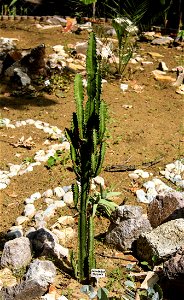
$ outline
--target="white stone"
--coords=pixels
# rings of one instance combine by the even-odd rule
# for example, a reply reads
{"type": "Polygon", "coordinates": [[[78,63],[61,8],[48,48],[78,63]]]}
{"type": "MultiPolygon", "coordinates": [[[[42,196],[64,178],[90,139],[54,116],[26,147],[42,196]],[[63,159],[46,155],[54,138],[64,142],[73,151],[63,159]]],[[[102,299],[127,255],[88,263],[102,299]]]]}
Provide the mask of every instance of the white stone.
{"type": "Polygon", "coordinates": [[[33,204],[34,202],[34,200],[29,197],[30,198],[26,198],[24,202],[26,204],[33,204]]]}
{"type": "Polygon", "coordinates": [[[17,218],[15,222],[16,225],[20,225],[28,221],[30,219],[28,217],[24,216],[21,216],[17,217],[17,218]]]}
{"type": "Polygon", "coordinates": [[[28,171],[26,172],[30,172],[33,171],[33,166],[31,165],[29,165],[26,170],[28,171]]]}
{"type": "Polygon", "coordinates": [[[43,145],[50,145],[50,142],[47,138],[43,143],[43,145]]]}
{"type": "Polygon", "coordinates": [[[11,181],[10,180],[9,178],[0,178],[0,182],[2,183],[6,183],[4,184],[9,185],[11,181]]]}
{"type": "Polygon", "coordinates": [[[131,178],[129,179],[136,180],[139,178],[139,175],[135,173],[130,173],[128,176],[131,178]]]}
{"type": "Polygon", "coordinates": [[[53,132],[51,128],[46,126],[46,127],[43,128],[43,131],[46,133],[52,134],[52,132],[53,132]]]}
{"type": "Polygon", "coordinates": [[[9,164],[9,168],[10,172],[14,172],[18,173],[19,169],[20,171],[21,166],[19,165],[17,165],[9,164]]]}
{"type": "Polygon", "coordinates": [[[65,243],[70,240],[74,238],[75,234],[75,230],[74,232],[73,228],[69,227],[66,228],[61,230],[55,229],[52,230],[52,231],[58,238],[61,243],[65,243]]]}
{"type": "Polygon", "coordinates": [[[67,205],[66,204],[64,201],[60,200],[57,201],[54,202],[54,203],[56,207],[57,208],[61,208],[67,205]]]}
{"type": "Polygon", "coordinates": [[[13,178],[11,177],[17,176],[17,172],[10,172],[8,175],[8,177],[13,178]]]}
{"type": "Polygon", "coordinates": [[[68,300],[68,298],[66,298],[66,297],[62,295],[62,297],[61,295],[58,299],[57,297],[57,300],[68,300]]]}
{"type": "Polygon", "coordinates": [[[15,124],[16,127],[21,127],[22,126],[21,121],[17,121],[15,124]]]}
{"type": "Polygon", "coordinates": [[[32,204],[29,204],[25,205],[24,211],[24,215],[29,218],[32,218],[35,214],[36,210],[34,205],[32,204]]]}
{"type": "Polygon", "coordinates": [[[9,230],[13,231],[16,230],[22,230],[23,229],[22,225],[14,225],[10,227],[9,230]]]}
{"type": "Polygon", "coordinates": [[[41,124],[38,124],[36,123],[34,124],[37,129],[41,129],[41,130],[45,127],[41,124]]]}
{"type": "Polygon", "coordinates": [[[145,182],[143,185],[146,189],[155,188],[155,183],[152,181],[147,181],[149,182],[145,182]]]}
{"type": "Polygon", "coordinates": [[[97,177],[93,178],[95,183],[102,186],[103,188],[105,185],[104,179],[100,176],[95,176],[97,177]]]}
{"type": "Polygon", "coordinates": [[[3,125],[8,126],[6,125],[10,124],[10,120],[8,118],[4,118],[0,120],[0,123],[3,125]]]}
{"type": "Polygon", "coordinates": [[[75,219],[71,216],[60,216],[62,217],[58,218],[57,222],[60,224],[65,225],[73,225],[75,223],[75,219]]]}
{"type": "Polygon", "coordinates": [[[56,205],[54,204],[50,204],[47,208],[43,213],[43,219],[44,221],[48,221],[50,218],[54,216],[56,208],[56,205]]]}
{"type": "Polygon", "coordinates": [[[142,176],[142,174],[144,171],[140,169],[138,169],[134,171],[134,173],[140,175],[138,176],[142,176]]]}
{"type": "Polygon", "coordinates": [[[61,150],[70,150],[70,143],[66,141],[64,141],[61,145],[60,151],[61,150]]]}
{"type": "Polygon", "coordinates": [[[53,192],[54,190],[54,195],[59,198],[62,198],[63,197],[65,193],[63,189],[64,188],[57,186],[59,187],[54,188],[53,192]]]}
{"type": "Polygon", "coordinates": [[[141,189],[136,191],[137,200],[140,202],[145,203],[149,203],[147,198],[146,197],[146,192],[145,194],[144,190],[141,189]]]}
{"type": "Polygon", "coordinates": [[[6,183],[1,183],[0,181],[0,190],[4,189],[8,186],[7,185],[6,183]]]}
{"type": "Polygon", "coordinates": [[[149,203],[155,199],[158,194],[155,188],[156,187],[151,187],[153,188],[149,188],[147,191],[147,197],[148,203],[149,203]]]}
{"type": "Polygon", "coordinates": [[[66,248],[59,244],[55,244],[54,251],[55,255],[56,254],[59,259],[63,258],[64,257],[68,258],[69,256],[69,252],[68,248],[66,248]]]}
{"type": "Polygon", "coordinates": [[[68,205],[73,205],[74,204],[73,199],[73,192],[72,191],[68,191],[68,192],[64,194],[63,199],[64,202],[68,205]]]}
{"type": "Polygon", "coordinates": [[[36,122],[32,119],[27,119],[26,122],[27,124],[31,125],[35,123],[36,122]]]}
{"type": "Polygon", "coordinates": [[[22,123],[20,124],[24,126],[28,123],[27,122],[23,120],[19,122],[22,123]]]}
{"type": "Polygon", "coordinates": [[[34,217],[35,221],[39,221],[43,220],[43,215],[44,211],[42,210],[40,210],[36,212],[34,217]]]}
{"type": "Polygon", "coordinates": [[[35,162],[30,164],[32,167],[36,166],[41,165],[41,162],[35,162]]]}
{"type": "Polygon", "coordinates": [[[54,199],[48,197],[44,199],[44,202],[49,205],[54,203],[54,199]]]}
{"type": "Polygon", "coordinates": [[[166,167],[167,171],[171,172],[174,168],[175,170],[175,164],[173,163],[169,164],[167,164],[166,167]]]}
{"type": "Polygon", "coordinates": [[[15,125],[11,124],[6,125],[7,128],[10,128],[15,129],[16,128],[15,125]]]}
{"type": "Polygon", "coordinates": [[[34,201],[40,199],[41,197],[41,196],[40,192],[37,192],[33,194],[30,196],[30,199],[34,201]]]}
{"type": "Polygon", "coordinates": [[[145,179],[146,178],[150,177],[149,176],[149,173],[147,172],[142,172],[142,174],[140,176],[145,179]]]}
{"type": "Polygon", "coordinates": [[[46,294],[39,299],[44,300],[56,300],[55,293],[50,294],[52,293],[48,293],[46,294]]]}

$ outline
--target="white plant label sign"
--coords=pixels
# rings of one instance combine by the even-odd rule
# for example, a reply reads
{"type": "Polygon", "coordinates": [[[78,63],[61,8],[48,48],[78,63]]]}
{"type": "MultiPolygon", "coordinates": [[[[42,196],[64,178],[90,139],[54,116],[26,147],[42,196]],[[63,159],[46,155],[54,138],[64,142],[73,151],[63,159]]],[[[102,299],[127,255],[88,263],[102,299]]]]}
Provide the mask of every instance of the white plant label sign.
{"type": "Polygon", "coordinates": [[[98,279],[99,278],[105,277],[106,275],[106,273],[105,269],[91,269],[91,277],[94,277],[98,279]]]}

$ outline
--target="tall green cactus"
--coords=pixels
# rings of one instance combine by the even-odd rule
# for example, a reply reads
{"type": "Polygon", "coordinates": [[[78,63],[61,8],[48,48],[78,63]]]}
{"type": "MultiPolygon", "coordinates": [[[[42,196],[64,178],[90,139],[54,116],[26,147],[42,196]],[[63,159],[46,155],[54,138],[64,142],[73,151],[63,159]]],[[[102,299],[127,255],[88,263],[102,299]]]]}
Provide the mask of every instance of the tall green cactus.
{"type": "Polygon", "coordinates": [[[81,184],[80,192],[77,184],[73,185],[74,202],[79,211],[78,234],[79,243],[78,252],[78,275],[81,282],[86,280],[89,281],[91,268],[95,268],[94,245],[94,221],[93,210],[89,201],[91,179],[100,173],[104,159],[105,151],[105,147],[104,136],[106,128],[106,122],[107,110],[104,101],[100,99],[101,93],[101,79],[100,68],[98,64],[96,52],[96,41],[94,33],[91,33],[89,38],[86,63],[87,79],[87,94],[88,98],[85,104],[84,101],[84,96],[82,78],[78,73],[75,78],[74,88],[76,107],[76,112],[73,113],[72,123],[70,129],[66,128],[66,133],[67,137],[70,142],[70,147],[71,157],[73,164],[73,168],[77,179],[81,184]]]}

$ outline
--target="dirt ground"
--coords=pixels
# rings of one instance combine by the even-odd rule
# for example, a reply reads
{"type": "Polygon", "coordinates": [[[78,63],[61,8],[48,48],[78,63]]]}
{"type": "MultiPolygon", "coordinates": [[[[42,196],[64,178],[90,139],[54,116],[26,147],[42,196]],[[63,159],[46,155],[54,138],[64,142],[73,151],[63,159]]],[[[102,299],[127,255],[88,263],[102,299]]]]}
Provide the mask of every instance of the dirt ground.
{"type": "MultiPolygon", "coordinates": [[[[176,66],[184,64],[184,53],[180,50],[163,46],[154,46],[144,43],[138,43],[137,52],[142,56],[147,56],[147,60],[154,63],[144,66],[144,70],[134,71],[129,81],[123,80],[109,80],[103,86],[103,98],[108,106],[109,117],[107,135],[107,148],[105,160],[101,175],[105,180],[106,186],[112,190],[121,192],[121,196],[117,201],[118,205],[126,200],[126,204],[137,203],[133,189],[134,185],[126,172],[106,172],[105,167],[112,165],[120,164],[127,165],[135,165],[141,169],[144,163],[160,159],[160,162],[151,167],[143,168],[147,171],[152,172],[154,176],[160,176],[159,171],[164,169],[166,164],[184,156],[184,96],[175,93],[175,89],[170,82],[161,82],[154,79],[151,71],[157,68],[160,59],[152,59],[147,52],[156,52],[163,55],[162,59],[170,70],[176,66]],[[120,83],[129,83],[129,88],[127,92],[123,92],[120,88],[120,83]],[[144,88],[140,92],[135,90],[136,83],[144,88]]],[[[49,170],[43,164],[32,171],[22,176],[13,177],[10,184],[6,189],[1,191],[0,206],[0,225],[1,243],[8,229],[14,224],[15,220],[23,211],[24,207],[23,203],[25,198],[38,191],[41,193],[50,188],[69,185],[74,181],[74,175],[71,169],[71,163],[67,161],[67,165],[56,165],[49,170]]],[[[44,95],[36,98],[16,97],[9,96],[5,87],[1,86],[0,102],[1,116],[10,119],[12,123],[18,120],[24,120],[30,118],[47,122],[51,125],[56,125],[64,131],[65,127],[69,127],[72,113],[75,109],[73,93],[73,79],[71,79],[68,90],[64,93],[65,97],[61,98],[54,95],[44,95]]],[[[43,142],[49,136],[32,126],[26,126],[14,129],[1,128],[0,133],[0,169],[6,169],[9,162],[19,164],[26,158],[30,158],[37,150],[46,148],[43,142]],[[31,150],[13,147],[10,143],[16,143],[23,135],[25,138],[32,137],[35,145],[31,150]]],[[[68,33],[62,33],[60,29],[37,30],[33,23],[22,23],[16,22],[12,23],[0,22],[0,33],[1,37],[17,38],[17,49],[24,49],[31,48],[45,42],[47,55],[52,52],[52,46],[60,44],[65,46],[69,43],[86,40],[87,34],[83,32],[79,35],[68,33]]],[[[62,279],[59,288],[71,299],[79,299],[68,282],[73,280],[61,275],[62,279]]],[[[104,266],[108,263],[110,269],[122,267],[122,262],[99,258],[100,265],[104,266]]],[[[107,230],[108,222],[99,219],[100,225],[97,233],[102,233],[107,230]]],[[[98,254],[107,250],[105,246],[99,245],[98,254]]],[[[169,74],[175,79],[175,73],[169,74]]],[[[135,70],[135,65],[131,66],[135,70]]],[[[108,249],[112,254],[112,249],[108,249]]]]}

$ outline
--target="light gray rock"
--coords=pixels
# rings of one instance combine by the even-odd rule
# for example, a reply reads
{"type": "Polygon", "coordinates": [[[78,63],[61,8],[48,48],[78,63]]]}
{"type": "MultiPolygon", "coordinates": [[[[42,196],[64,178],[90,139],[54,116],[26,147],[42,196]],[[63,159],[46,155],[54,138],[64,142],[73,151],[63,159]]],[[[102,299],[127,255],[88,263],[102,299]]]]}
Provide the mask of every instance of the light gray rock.
{"type": "Polygon", "coordinates": [[[31,245],[29,239],[25,237],[19,237],[21,238],[16,238],[13,240],[6,242],[4,247],[1,259],[1,266],[4,267],[8,267],[11,269],[20,269],[27,266],[30,262],[32,257],[31,245]]]}
{"type": "Polygon", "coordinates": [[[32,218],[35,214],[36,213],[36,209],[34,205],[35,204],[30,203],[28,204],[26,204],[24,210],[24,216],[29,217],[27,218],[32,218]]]}
{"type": "Polygon", "coordinates": [[[23,232],[22,228],[19,227],[21,226],[14,226],[10,229],[11,230],[7,232],[7,238],[12,240],[16,238],[23,237],[23,232]]]}
{"type": "Polygon", "coordinates": [[[177,87],[183,84],[184,80],[184,72],[182,73],[180,73],[177,78],[176,82],[173,83],[173,86],[177,86],[177,87]]]}
{"type": "Polygon", "coordinates": [[[56,268],[52,262],[51,261],[43,260],[36,259],[31,263],[27,272],[25,276],[26,281],[35,281],[41,286],[45,288],[49,287],[48,286],[48,284],[53,283],[53,281],[56,275],[56,268]]]}
{"type": "Polygon", "coordinates": [[[159,63],[158,69],[162,71],[164,71],[164,72],[169,70],[168,67],[167,67],[165,62],[161,61],[159,63]]]}
{"type": "Polygon", "coordinates": [[[37,259],[30,266],[25,276],[25,281],[15,286],[10,288],[2,289],[2,299],[5,300],[30,300],[41,297],[47,290],[49,285],[49,284],[53,283],[53,281],[56,275],[56,268],[54,265],[51,261],[41,261],[37,259]]]}
{"type": "Polygon", "coordinates": [[[22,68],[15,68],[14,71],[14,79],[20,84],[24,87],[29,85],[31,84],[31,80],[29,76],[24,72],[20,69],[22,68]]]}
{"type": "Polygon", "coordinates": [[[184,218],[184,197],[182,193],[174,191],[169,191],[171,192],[167,192],[157,195],[156,199],[155,199],[149,204],[148,209],[148,218],[150,222],[152,227],[154,228],[160,225],[165,222],[167,222],[171,220],[182,218],[184,218]]]}
{"type": "Polygon", "coordinates": [[[174,40],[170,37],[158,37],[160,38],[155,38],[151,43],[151,44],[156,45],[167,45],[171,44],[174,40]]]}
{"type": "Polygon", "coordinates": [[[73,198],[73,192],[71,191],[69,191],[65,193],[63,197],[63,200],[67,205],[72,206],[74,205],[73,198]]]}
{"type": "Polygon", "coordinates": [[[129,219],[137,219],[141,217],[143,213],[142,207],[138,206],[128,205],[124,205],[117,207],[117,209],[113,212],[112,217],[114,223],[118,224],[123,221],[129,219]]]}
{"type": "Polygon", "coordinates": [[[148,220],[144,214],[143,216],[142,208],[138,206],[124,205],[123,206],[119,206],[114,212],[112,215],[112,221],[108,229],[108,231],[106,235],[106,241],[107,243],[115,245],[117,249],[124,250],[132,249],[135,241],[138,239],[139,235],[143,232],[149,231],[151,230],[151,226],[148,220]]]}
{"type": "Polygon", "coordinates": [[[160,261],[164,261],[166,260],[178,250],[184,243],[184,219],[176,219],[163,224],[154,229],[150,232],[141,234],[137,241],[137,254],[140,259],[149,262],[151,262],[153,256],[157,256],[159,262],[160,261]]]}

